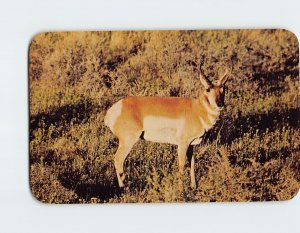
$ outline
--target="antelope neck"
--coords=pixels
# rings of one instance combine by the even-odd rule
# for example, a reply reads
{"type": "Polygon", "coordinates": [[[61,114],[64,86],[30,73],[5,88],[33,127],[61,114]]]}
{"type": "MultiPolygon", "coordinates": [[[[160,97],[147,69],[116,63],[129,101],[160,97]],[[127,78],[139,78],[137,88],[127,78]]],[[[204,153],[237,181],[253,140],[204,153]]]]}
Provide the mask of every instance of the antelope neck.
{"type": "Polygon", "coordinates": [[[202,114],[199,115],[200,122],[201,122],[205,130],[207,131],[211,128],[213,127],[219,116],[221,111],[221,108],[217,107],[217,108],[211,106],[206,95],[204,95],[202,99],[201,97],[199,103],[200,110],[201,108],[203,110],[202,114]]]}
{"type": "Polygon", "coordinates": [[[203,98],[200,98],[200,104],[202,104],[202,105],[208,114],[216,116],[216,117],[219,116],[220,112],[221,112],[222,108],[218,107],[213,107],[209,101],[209,97],[208,99],[207,95],[203,94],[203,98]]]}

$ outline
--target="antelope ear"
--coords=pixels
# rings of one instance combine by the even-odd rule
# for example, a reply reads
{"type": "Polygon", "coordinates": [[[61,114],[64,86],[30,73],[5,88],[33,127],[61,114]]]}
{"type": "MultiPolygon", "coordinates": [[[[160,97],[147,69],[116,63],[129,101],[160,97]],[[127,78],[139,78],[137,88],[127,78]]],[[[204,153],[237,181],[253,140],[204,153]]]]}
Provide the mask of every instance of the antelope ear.
{"type": "Polygon", "coordinates": [[[207,90],[211,88],[212,86],[211,81],[210,83],[210,79],[209,81],[201,72],[200,75],[200,81],[205,88],[207,90]]]}
{"type": "Polygon", "coordinates": [[[217,85],[220,86],[224,86],[228,79],[228,77],[229,77],[231,72],[227,69],[222,77],[217,81],[217,85]]]}

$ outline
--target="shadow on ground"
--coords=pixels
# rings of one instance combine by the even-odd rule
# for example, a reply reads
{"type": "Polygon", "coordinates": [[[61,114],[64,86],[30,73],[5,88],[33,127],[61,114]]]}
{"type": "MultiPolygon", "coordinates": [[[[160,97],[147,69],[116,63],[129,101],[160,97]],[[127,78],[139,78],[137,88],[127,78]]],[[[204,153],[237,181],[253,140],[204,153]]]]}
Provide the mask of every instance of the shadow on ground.
{"type": "Polygon", "coordinates": [[[88,201],[92,198],[99,198],[101,202],[105,202],[112,198],[116,197],[121,195],[122,191],[117,185],[117,180],[115,179],[110,182],[102,182],[101,176],[94,179],[89,179],[93,181],[86,180],[88,181],[81,181],[82,175],[80,172],[72,171],[66,171],[58,176],[58,179],[65,188],[72,190],[76,193],[79,199],[83,199],[88,201]]]}
{"type": "Polygon", "coordinates": [[[72,123],[79,124],[83,123],[88,120],[92,113],[96,108],[92,105],[91,101],[87,101],[72,105],[67,105],[52,109],[47,112],[40,113],[35,115],[30,115],[29,120],[29,134],[30,140],[34,140],[34,131],[39,128],[47,131],[51,125],[54,125],[56,130],[53,134],[53,138],[59,137],[68,124],[72,123]]]}
{"type": "Polygon", "coordinates": [[[256,114],[250,115],[243,117],[239,117],[235,120],[229,117],[220,118],[223,120],[218,121],[215,127],[204,136],[204,142],[212,142],[218,139],[221,144],[228,144],[232,143],[235,139],[243,137],[244,134],[247,133],[253,134],[257,132],[260,134],[264,133],[268,129],[270,133],[276,130],[288,125],[290,127],[295,129],[300,128],[300,108],[293,108],[282,111],[275,110],[269,113],[256,114]]]}

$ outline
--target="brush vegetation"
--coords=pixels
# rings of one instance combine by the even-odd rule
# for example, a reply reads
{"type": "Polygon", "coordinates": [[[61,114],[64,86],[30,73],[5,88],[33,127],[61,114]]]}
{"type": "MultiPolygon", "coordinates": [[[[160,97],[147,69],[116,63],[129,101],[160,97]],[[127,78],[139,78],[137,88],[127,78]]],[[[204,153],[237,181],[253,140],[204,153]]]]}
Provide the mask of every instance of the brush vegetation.
{"type": "Polygon", "coordinates": [[[49,203],[149,202],[239,201],[262,201],[287,200],[296,195],[300,186],[300,140],[298,95],[299,97],[299,51],[297,38],[290,32],[283,30],[208,30],[206,31],[151,31],[42,33],[33,38],[29,52],[30,138],[30,182],[32,193],[38,200],[49,203]],[[189,186],[189,172],[182,181],[178,173],[178,160],[176,146],[149,142],[140,140],[134,147],[125,161],[125,172],[127,176],[127,187],[123,190],[119,190],[113,163],[113,156],[118,146],[118,141],[104,124],[103,119],[108,108],[118,100],[126,96],[184,96],[196,98],[200,96],[202,89],[199,79],[199,63],[204,60],[203,71],[212,81],[224,72],[230,60],[234,66],[229,80],[225,101],[226,108],[215,127],[207,133],[202,143],[194,147],[197,188],[193,190],[189,186]]]}

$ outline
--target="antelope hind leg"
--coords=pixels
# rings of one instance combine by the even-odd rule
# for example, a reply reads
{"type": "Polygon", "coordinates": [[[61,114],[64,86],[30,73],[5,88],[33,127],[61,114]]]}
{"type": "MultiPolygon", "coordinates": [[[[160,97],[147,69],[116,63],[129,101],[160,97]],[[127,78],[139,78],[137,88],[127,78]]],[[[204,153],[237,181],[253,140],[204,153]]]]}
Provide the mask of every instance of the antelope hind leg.
{"type": "Polygon", "coordinates": [[[139,139],[139,135],[135,137],[131,136],[129,136],[124,139],[123,140],[119,139],[119,146],[114,158],[114,163],[117,176],[118,180],[118,183],[120,188],[124,187],[125,174],[124,173],[124,162],[126,158],[133,146],[138,140],[139,139]]]}

